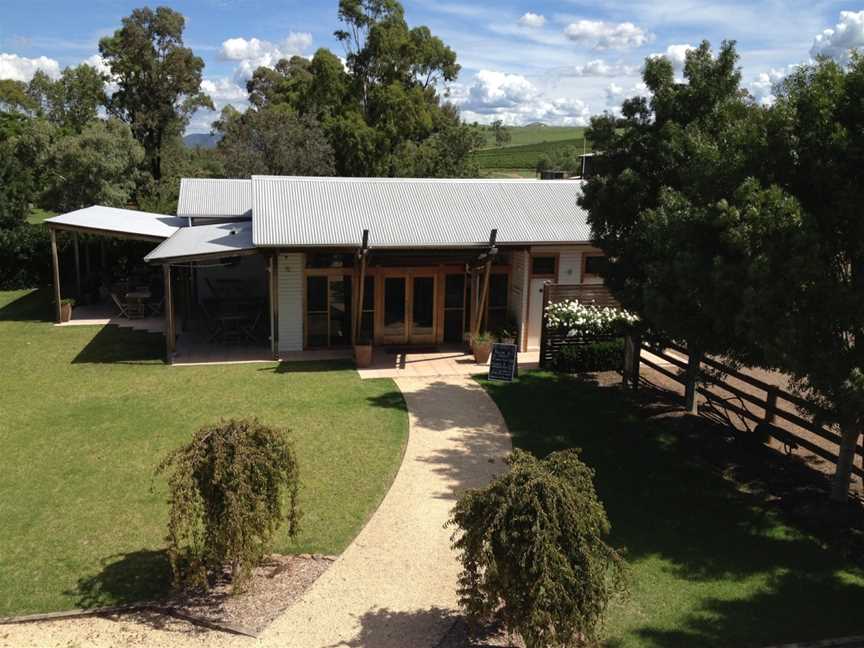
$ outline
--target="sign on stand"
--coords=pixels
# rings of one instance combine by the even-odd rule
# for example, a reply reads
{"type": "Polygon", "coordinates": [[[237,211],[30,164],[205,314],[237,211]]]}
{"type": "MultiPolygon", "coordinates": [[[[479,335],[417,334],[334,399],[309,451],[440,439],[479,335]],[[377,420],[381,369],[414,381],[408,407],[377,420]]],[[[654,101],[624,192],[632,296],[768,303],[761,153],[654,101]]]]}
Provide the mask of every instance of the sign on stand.
{"type": "Polygon", "coordinates": [[[511,381],[518,375],[518,358],[517,347],[515,344],[493,343],[489,364],[488,380],[511,381]]]}

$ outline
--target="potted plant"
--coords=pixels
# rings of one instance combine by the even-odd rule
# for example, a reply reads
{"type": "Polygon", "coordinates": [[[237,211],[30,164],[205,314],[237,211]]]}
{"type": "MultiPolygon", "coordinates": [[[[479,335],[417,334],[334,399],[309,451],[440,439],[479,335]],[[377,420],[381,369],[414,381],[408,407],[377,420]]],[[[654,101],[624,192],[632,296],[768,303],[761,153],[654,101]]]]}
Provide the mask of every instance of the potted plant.
{"type": "Polygon", "coordinates": [[[372,342],[368,335],[358,336],[354,346],[354,355],[356,364],[358,368],[369,367],[372,363],[373,351],[372,342]]]}
{"type": "Polygon", "coordinates": [[[69,322],[71,319],[72,309],[75,304],[75,300],[70,298],[63,298],[60,302],[60,316],[61,322],[69,322]]]}
{"type": "Polygon", "coordinates": [[[509,344],[515,344],[519,334],[519,326],[517,321],[513,317],[508,317],[503,327],[496,332],[497,341],[502,343],[509,344]]]}
{"type": "Polygon", "coordinates": [[[488,332],[481,332],[474,336],[472,340],[472,348],[476,364],[486,364],[489,358],[494,340],[493,336],[488,332]]]}

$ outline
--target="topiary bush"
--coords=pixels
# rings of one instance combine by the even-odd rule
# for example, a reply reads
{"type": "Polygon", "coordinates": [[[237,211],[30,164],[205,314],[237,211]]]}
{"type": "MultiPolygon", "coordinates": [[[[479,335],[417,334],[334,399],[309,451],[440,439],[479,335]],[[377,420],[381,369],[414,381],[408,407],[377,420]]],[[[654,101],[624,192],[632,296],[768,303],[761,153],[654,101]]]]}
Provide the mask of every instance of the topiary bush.
{"type": "Polygon", "coordinates": [[[612,598],[626,590],[626,566],[622,556],[605,542],[610,526],[604,507],[597,497],[592,480],[594,472],[579,459],[579,450],[556,451],[542,461],[523,451],[515,450],[508,460],[510,470],[482,489],[469,491],[457,503],[448,525],[456,527],[452,540],[462,564],[459,592],[460,602],[471,619],[495,621],[522,637],[528,648],[568,647],[597,641],[601,633],[604,614],[612,598]]]}
{"type": "Polygon", "coordinates": [[[299,485],[297,461],[293,445],[284,432],[263,425],[254,419],[232,420],[200,428],[189,444],[172,451],[157,468],[157,474],[168,472],[169,496],[168,551],[176,585],[208,586],[212,578],[230,566],[233,589],[242,588],[254,567],[270,552],[273,537],[284,521],[288,524],[288,536],[295,537],[299,527],[298,489],[299,485]]]}
{"type": "Polygon", "coordinates": [[[616,339],[598,341],[581,344],[564,345],[558,350],[554,360],[553,367],[556,372],[573,373],[620,370],[623,366],[624,358],[624,341],[621,337],[616,339]]]}

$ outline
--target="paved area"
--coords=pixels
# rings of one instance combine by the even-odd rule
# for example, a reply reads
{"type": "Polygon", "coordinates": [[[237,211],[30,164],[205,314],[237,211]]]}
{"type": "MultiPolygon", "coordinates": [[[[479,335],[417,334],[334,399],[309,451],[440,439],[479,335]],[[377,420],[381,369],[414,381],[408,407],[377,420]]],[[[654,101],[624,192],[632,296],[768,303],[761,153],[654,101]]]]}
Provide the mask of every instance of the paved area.
{"type": "MultiPolygon", "coordinates": [[[[389,351],[383,348],[375,348],[372,365],[367,368],[357,369],[362,379],[413,377],[420,378],[466,376],[479,373],[485,373],[488,369],[488,365],[479,365],[475,362],[473,354],[466,352],[460,348],[430,352],[406,350],[402,351],[389,351]]],[[[536,369],[539,361],[539,351],[530,351],[517,354],[520,369],[536,369]]]]}
{"type": "Polygon", "coordinates": [[[164,329],[164,319],[162,315],[132,319],[117,316],[115,308],[105,305],[95,305],[93,306],[77,306],[73,308],[71,321],[54,325],[59,327],[80,326],[102,326],[110,324],[141,331],[157,333],[162,333],[164,329]]]}
{"type": "Polygon", "coordinates": [[[289,648],[361,647],[378,648],[433,648],[451,627],[457,607],[457,560],[450,548],[450,531],[443,526],[456,499],[465,489],[480,486],[505,469],[503,459],[511,450],[510,438],[498,409],[484,391],[468,376],[458,376],[446,379],[401,377],[396,380],[405,397],[409,408],[410,433],[402,465],[382,504],[354,541],[304,596],[264,631],[258,640],[201,630],[171,620],[123,618],[117,621],[96,618],[0,627],[0,646],[90,647],[125,646],[259,646],[289,648]]]}

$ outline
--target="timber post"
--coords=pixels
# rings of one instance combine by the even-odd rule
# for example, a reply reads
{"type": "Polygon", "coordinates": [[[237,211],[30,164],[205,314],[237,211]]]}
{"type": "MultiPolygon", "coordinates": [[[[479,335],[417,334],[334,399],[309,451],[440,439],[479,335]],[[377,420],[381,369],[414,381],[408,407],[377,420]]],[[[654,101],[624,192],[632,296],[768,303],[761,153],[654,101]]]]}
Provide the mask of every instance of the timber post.
{"type": "Polygon", "coordinates": [[[79,241],[78,232],[73,232],[74,255],[74,259],[76,283],[76,297],[80,300],[82,292],[82,283],[80,262],[79,241]]]}
{"type": "Polygon", "coordinates": [[[61,323],[61,294],[60,283],[59,262],[56,237],[56,232],[53,227],[49,227],[50,241],[52,261],[53,287],[54,291],[55,311],[55,322],[61,323]]]}
{"type": "Polygon", "coordinates": [[[641,336],[636,331],[625,336],[625,350],[623,380],[625,386],[629,386],[634,390],[638,388],[640,376],[641,348],[641,336]]]}
{"type": "Polygon", "coordinates": [[[697,397],[702,353],[696,346],[692,345],[688,348],[688,360],[686,373],[685,392],[685,408],[688,413],[693,414],[698,414],[698,401],[697,397]]]}
{"type": "Polygon", "coordinates": [[[362,319],[365,284],[365,280],[368,250],[369,230],[364,228],[363,232],[361,248],[358,254],[360,262],[360,269],[357,290],[356,292],[357,296],[354,312],[352,332],[352,343],[356,344],[358,335],[362,324],[362,319]]]}
{"type": "Polygon", "coordinates": [[[486,255],[483,284],[477,306],[477,316],[474,325],[472,339],[478,335],[483,322],[489,287],[493,259],[497,252],[497,248],[495,247],[497,236],[497,229],[492,229],[490,233],[489,244],[489,248],[486,255]]]}
{"type": "Polygon", "coordinates": [[[167,263],[163,265],[165,308],[165,321],[166,351],[166,361],[171,364],[176,348],[176,344],[174,324],[174,308],[171,275],[171,266],[167,263]]]}

